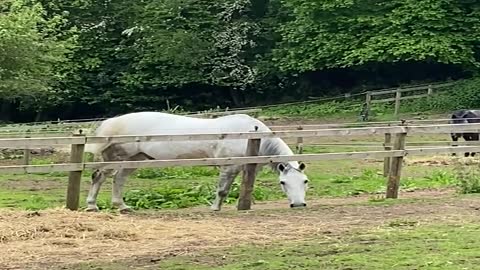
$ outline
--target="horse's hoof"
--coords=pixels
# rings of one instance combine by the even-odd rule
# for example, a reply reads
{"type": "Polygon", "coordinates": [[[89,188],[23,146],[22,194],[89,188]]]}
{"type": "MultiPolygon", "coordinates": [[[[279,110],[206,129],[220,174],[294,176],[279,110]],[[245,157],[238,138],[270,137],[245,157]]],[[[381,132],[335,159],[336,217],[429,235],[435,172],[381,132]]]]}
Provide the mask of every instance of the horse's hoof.
{"type": "Polygon", "coordinates": [[[217,206],[213,206],[213,205],[210,207],[212,211],[216,211],[216,212],[221,210],[221,208],[217,206]]]}
{"type": "Polygon", "coordinates": [[[130,208],[128,206],[127,208],[123,208],[119,210],[120,214],[126,214],[135,212],[130,208]]]}
{"type": "Polygon", "coordinates": [[[99,208],[97,207],[89,207],[84,211],[89,212],[98,212],[99,210],[99,208]]]}

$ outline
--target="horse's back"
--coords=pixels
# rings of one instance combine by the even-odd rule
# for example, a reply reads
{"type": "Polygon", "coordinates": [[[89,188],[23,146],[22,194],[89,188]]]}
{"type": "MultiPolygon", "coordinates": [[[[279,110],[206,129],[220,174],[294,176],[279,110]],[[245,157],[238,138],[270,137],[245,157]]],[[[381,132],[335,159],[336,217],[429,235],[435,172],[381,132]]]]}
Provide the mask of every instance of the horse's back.
{"type": "Polygon", "coordinates": [[[250,116],[243,114],[228,115],[213,119],[207,119],[157,112],[136,112],[119,116],[105,120],[96,131],[96,136],[132,135],[159,134],[209,133],[230,132],[244,132],[253,131],[257,125],[259,131],[270,131],[270,129],[262,122],[250,116]]]}

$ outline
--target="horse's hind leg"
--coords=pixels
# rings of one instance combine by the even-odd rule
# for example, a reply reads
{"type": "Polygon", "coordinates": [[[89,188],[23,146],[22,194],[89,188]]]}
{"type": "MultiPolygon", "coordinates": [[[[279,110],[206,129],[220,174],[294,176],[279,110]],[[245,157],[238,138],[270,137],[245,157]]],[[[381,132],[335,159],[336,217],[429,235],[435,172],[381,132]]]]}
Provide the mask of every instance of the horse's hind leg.
{"type": "MultiPolygon", "coordinates": [[[[464,140],[468,142],[471,141],[476,140],[473,138],[475,137],[471,135],[473,134],[464,134],[463,139],[464,137],[464,140]]],[[[465,152],[464,155],[465,157],[469,157],[469,156],[473,157],[474,156],[474,152],[465,152]]]]}
{"type": "MultiPolygon", "coordinates": [[[[119,170],[117,174],[114,176],[112,190],[112,206],[119,208],[120,212],[128,212],[132,209],[127,205],[126,205],[123,199],[123,188],[126,181],[129,175],[137,169],[131,168],[133,169],[123,169],[119,170]]],[[[150,159],[151,161],[154,158],[144,153],[141,152],[127,159],[130,161],[138,161],[150,159]]]]}
{"type": "Polygon", "coordinates": [[[221,168],[219,180],[217,189],[216,193],[216,197],[211,207],[212,210],[216,211],[220,211],[221,207],[231,188],[231,186],[234,180],[240,172],[242,167],[240,166],[222,166],[221,168]]]}
{"type": "Polygon", "coordinates": [[[98,207],[96,203],[98,194],[102,184],[105,182],[107,175],[111,173],[112,171],[113,170],[108,170],[96,169],[92,175],[92,178],[91,187],[88,194],[87,201],[87,207],[86,211],[98,211],[98,207]]]}
{"type": "Polygon", "coordinates": [[[112,206],[117,207],[120,211],[121,212],[126,212],[130,211],[130,207],[125,204],[123,198],[122,194],[124,185],[128,176],[133,172],[136,170],[134,169],[122,169],[118,171],[118,172],[114,177],[112,189],[112,206]]]}
{"type": "MultiPolygon", "coordinates": [[[[479,141],[479,137],[480,137],[478,133],[475,133],[471,135],[471,138],[470,136],[471,141],[479,141]]],[[[476,155],[476,152],[470,152],[470,156],[473,157],[476,155]]]]}

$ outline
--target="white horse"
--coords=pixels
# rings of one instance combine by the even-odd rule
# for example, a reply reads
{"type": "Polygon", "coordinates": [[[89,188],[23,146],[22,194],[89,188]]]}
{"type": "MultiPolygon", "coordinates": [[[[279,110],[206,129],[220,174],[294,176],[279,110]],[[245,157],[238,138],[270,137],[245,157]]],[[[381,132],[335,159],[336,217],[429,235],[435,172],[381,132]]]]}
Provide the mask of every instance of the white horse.
{"type": "MultiPolygon", "coordinates": [[[[252,131],[256,125],[261,133],[271,131],[264,123],[247,115],[240,114],[221,117],[214,119],[203,119],[156,112],[137,112],[123,115],[105,120],[95,131],[96,136],[137,135],[164,135],[240,132],[252,131]]],[[[246,156],[247,139],[236,139],[234,140],[185,141],[165,142],[142,142],[111,144],[87,144],[86,151],[96,154],[101,154],[104,161],[111,161],[196,158],[217,158],[246,156]]],[[[304,173],[305,163],[291,162],[269,164],[278,171],[281,188],[286,194],[290,202],[290,207],[306,207],[305,196],[308,180],[304,173]]],[[[243,165],[228,165],[220,167],[220,175],[215,200],[210,208],[219,212],[235,178],[242,169],[243,165]]],[[[126,179],[135,169],[119,169],[114,175],[112,194],[112,205],[123,211],[127,211],[131,208],[125,204],[122,197],[122,189],[126,179]]],[[[87,211],[98,211],[96,201],[99,190],[107,175],[114,171],[99,168],[92,175],[92,181],[87,200],[87,211]]],[[[267,138],[261,140],[259,155],[294,155],[286,143],[280,138],[267,138]]],[[[257,173],[261,168],[264,164],[258,164],[257,173]]]]}

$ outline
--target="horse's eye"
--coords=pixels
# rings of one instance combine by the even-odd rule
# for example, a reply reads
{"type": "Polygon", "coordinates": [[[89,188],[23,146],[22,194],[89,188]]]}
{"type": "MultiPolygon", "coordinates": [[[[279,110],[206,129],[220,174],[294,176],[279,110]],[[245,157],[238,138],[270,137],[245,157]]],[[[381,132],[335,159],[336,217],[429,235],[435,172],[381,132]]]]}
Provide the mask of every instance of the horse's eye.
{"type": "Polygon", "coordinates": [[[306,184],[310,181],[308,180],[306,180],[305,179],[304,184],[306,184]]]}
{"type": "Polygon", "coordinates": [[[280,181],[281,186],[282,185],[285,185],[285,182],[284,181],[280,181]]]}

